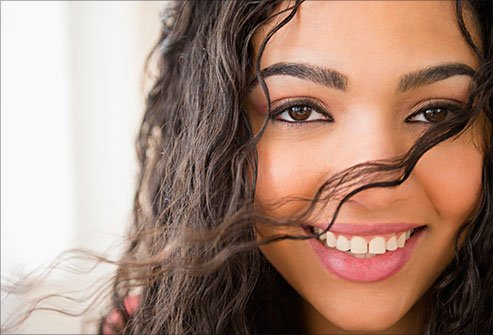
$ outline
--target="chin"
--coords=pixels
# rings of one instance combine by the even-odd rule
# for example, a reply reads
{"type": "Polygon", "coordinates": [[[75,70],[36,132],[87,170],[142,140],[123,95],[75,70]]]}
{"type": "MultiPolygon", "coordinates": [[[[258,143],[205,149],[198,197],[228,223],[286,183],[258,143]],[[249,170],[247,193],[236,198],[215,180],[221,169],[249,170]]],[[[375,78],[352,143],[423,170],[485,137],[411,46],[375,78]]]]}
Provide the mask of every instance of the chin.
{"type": "Polygon", "coordinates": [[[394,323],[383,322],[379,320],[366,320],[357,318],[357,320],[353,319],[352,321],[343,323],[334,323],[335,325],[344,330],[350,332],[376,332],[383,331],[391,327],[394,323]]]}
{"type": "Polygon", "coordinates": [[[389,328],[399,321],[403,317],[405,313],[399,313],[399,309],[391,306],[387,308],[377,308],[373,307],[355,308],[349,308],[345,310],[338,309],[337,313],[327,313],[324,317],[336,326],[349,332],[377,332],[385,330],[389,328]]]}

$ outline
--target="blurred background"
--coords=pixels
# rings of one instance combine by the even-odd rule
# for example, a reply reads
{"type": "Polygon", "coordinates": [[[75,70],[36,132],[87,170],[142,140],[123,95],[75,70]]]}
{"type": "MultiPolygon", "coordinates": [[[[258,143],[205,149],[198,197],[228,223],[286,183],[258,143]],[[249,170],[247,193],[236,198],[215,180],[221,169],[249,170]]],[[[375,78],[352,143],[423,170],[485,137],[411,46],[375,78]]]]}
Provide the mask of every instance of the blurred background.
{"type": "MultiPolygon", "coordinates": [[[[12,278],[47,265],[67,248],[82,247],[117,255],[123,235],[131,221],[132,203],[137,173],[137,167],[134,143],[144,108],[144,92],[152,80],[144,77],[144,65],[147,55],[158,39],[160,27],[160,17],[167,4],[161,1],[53,2],[1,1],[1,260],[2,286],[5,278],[12,278]]],[[[75,288],[82,284],[90,284],[93,274],[84,276],[80,283],[65,274],[56,272],[44,281],[36,283],[30,295],[23,297],[2,295],[2,325],[10,313],[25,305],[30,296],[52,291],[65,286],[75,288]]],[[[42,334],[69,333],[81,333],[81,319],[43,312],[33,315],[16,333],[42,334]]],[[[83,331],[95,333],[95,329],[87,329],[83,331]]]]}

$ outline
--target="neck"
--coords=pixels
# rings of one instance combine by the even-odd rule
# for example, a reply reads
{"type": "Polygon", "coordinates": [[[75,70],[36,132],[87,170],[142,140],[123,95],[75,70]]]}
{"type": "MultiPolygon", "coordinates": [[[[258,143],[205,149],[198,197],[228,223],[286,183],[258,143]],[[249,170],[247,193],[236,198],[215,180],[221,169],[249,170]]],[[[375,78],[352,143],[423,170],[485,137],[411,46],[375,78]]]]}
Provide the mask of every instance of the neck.
{"type": "Polygon", "coordinates": [[[334,334],[340,335],[347,334],[376,334],[381,335],[390,334],[394,335],[401,334],[405,335],[416,334],[422,334],[424,323],[424,314],[423,312],[426,306],[427,294],[425,294],[401,319],[389,328],[375,332],[363,332],[356,333],[353,331],[348,331],[338,327],[325,318],[307,302],[303,299],[302,304],[302,308],[305,320],[306,334],[325,334],[329,335],[334,334]]]}

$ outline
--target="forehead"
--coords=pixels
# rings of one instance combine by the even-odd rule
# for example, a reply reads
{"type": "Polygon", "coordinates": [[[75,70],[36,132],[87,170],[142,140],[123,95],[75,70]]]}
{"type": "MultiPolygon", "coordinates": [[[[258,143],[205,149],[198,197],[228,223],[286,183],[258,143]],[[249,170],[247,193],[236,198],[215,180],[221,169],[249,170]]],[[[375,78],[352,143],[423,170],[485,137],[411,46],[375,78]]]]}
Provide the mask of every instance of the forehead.
{"type": "MultiPolygon", "coordinates": [[[[476,69],[478,64],[473,52],[463,37],[458,26],[455,11],[455,1],[305,1],[291,21],[277,32],[269,42],[261,59],[261,68],[280,62],[302,62],[331,67],[353,76],[372,76],[387,73],[399,74],[443,62],[463,62],[476,69]]],[[[268,31],[278,23],[282,17],[278,17],[260,29],[256,34],[253,41],[256,51],[268,31]]],[[[281,6],[284,8],[293,3],[283,2],[281,6]]]]}

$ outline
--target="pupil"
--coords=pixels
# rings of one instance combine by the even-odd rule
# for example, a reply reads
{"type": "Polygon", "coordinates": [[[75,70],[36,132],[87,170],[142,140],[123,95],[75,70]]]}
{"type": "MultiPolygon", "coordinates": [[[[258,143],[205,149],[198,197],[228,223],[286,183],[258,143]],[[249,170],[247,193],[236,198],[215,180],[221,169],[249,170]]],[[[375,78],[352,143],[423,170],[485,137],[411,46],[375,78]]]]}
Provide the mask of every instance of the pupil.
{"type": "Polygon", "coordinates": [[[295,120],[300,121],[306,120],[310,116],[311,112],[310,108],[306,106],[294,106],[290,109],[289,113],[290,117],[291,117],[295,120]]]}
{"type": "Polygon", "coordinates": [[[447,111],[444,109],[440,108],[436,108],[434,109],[429,109],[425,111],[425,117],[428,121],[433,122],[438,122],[442,121],[446,118],[447,114],[447,111]]]}

